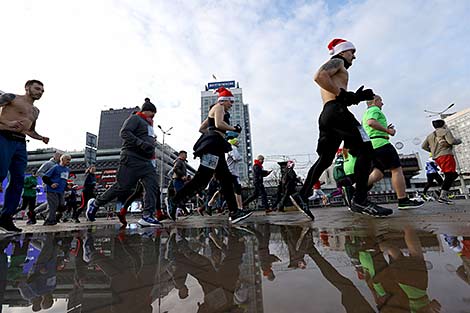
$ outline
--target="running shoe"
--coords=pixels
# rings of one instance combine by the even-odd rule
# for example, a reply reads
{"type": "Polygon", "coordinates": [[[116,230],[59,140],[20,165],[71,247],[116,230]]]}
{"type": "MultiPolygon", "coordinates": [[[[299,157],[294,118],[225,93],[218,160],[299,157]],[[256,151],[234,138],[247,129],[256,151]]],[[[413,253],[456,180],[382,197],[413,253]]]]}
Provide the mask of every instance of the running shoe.
{"type": "Polygon", "coordinates": [[[401,201],[399,199],[398,208],[399,210],[403,210],[412,209],[418,208],[424,205],[424,202],[419,200],[414,200],[410,199],[407,197],[406,199],[401,201]]]}
{"type": "Polygon", "coordinates": [[[53,221],[46,219],[43,224],[45,226],[52,226],[57,225],[57,221],[53,221]]]}
{"type": "Polygon", "coordinates": [[[300,211],[306,214],[308,217],[312,219],[312,221],[314,220],[314,216],[308,208],[308,205],[300,195],[299,193],[296,193],[292,195],[291,194],[290,198],[295,207],[300,211]]]}
{"type": "Polygon", "coordinates": [[[446,204],[449,205],[453,205],[454,203],[454,202],[450,200],[446,197],[440,197],[436,200],[440,203],[446,204]]]}
{"type": "Polygon", "coordinates": [[[368,215],[376,217],[386,217],[392,214],[393,214],[393,210],[383,207],[380,206],[367,200],[362,204],[356,203],[353,198],[350,209],[350,211],[357,213],[368,215]]]}
{"type": "Polygon", "coordinates": [[[95,198],[93,198],[89,200],[87,204],[87,208],[85,213],[87,220],[92,222],[95,221],[95,217],[98,210],[98,206],[96,206],[95,202],[95,198]]]}
{"type": "Polygon", "coordinates": [[[138,222],[139,225],[143,227],[151,227],[149,226],[157,227],[161,226],[161,224],[157,219],[150,215],[148,216],[143,216],[138,222]]]}
{"type": "Polygon", "coordinates": [[[88,234],[85,238],[85,239],[83,242],[83,254],[82,258],[84,262],[89,263],[91,260],[91,256],[94,250],[94,241],[92,236],[88,236],[88,234]]]}
{"type": "Polygon", "coordinates": [[[252,215],[253,212],[251,211],[246,211],[238,209],[237,210],[236,212],[230,213],[229,217],[229,221],[232,223],[237,223],[247,218],[252,215]]]}
{"type": "Polygon", "coordinates": [[[7,216],[3,217],[4,216],[0,217],[0,229],[6,232],[22,232],[22,229],[19,228],[15,226],[13,222],[13,218],[11,216],[7,216]]]}

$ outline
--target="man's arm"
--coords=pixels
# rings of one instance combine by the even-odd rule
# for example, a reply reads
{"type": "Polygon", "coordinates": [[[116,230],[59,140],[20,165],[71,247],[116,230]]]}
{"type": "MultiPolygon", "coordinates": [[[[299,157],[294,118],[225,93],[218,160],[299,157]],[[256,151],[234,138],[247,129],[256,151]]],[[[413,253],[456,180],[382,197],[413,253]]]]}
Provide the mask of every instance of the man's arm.
{"type": "Polygon", "coordinates": [[[323,89],[335,95],[339,95],[341,90],[337,85],[331,78],[333,76],[344,66],[343,60],[335,58],[328,61],[323,65],[320,68],[317,72],[314,77],[314,81],[323,89]]]}
{"type": "Polygon", "coordinates": [[[445,136],[446,141],[451,145],[458,145],[462,143],[463,142],[459,139],[457,139],[455,138],[450,130],[448,130],[445,136]]]}
{"type": "Polygon", "coordinates": [[[133,117],[129,117],[124,123],[120,131],[120,137],[124,140],[133,144],[136,146],[140,146],[143,142],[143,140],[142,140],[135,135],[134,132],[136,129],[138,124],[138,120],[133,117]]]}
{"type": "Polygon", "coordinates": [[[367,125],[373,128],[373,129],[381,131],[393,136],[395,135],[396,131],[394,128],[386,128],[381,125],[376,119],[368,119],[367,121],[367,125]]]}
{"type": "Polygon", "coordinates": [[[205,133],[207,131],[208,123],[208,119],[206,118],[202,123],[199,129],[200,134],[201,133],[205,133]]]}
{"type": "Polygon", "coordinates": [[[43,141],[46,145],[47,143],[48,145],[49,139],[50,138],[42,136],[37,133],[35,129],[36,123],[36,121],[34,121],[31,126],[31,128],[27,131],[26,132],[27,135],[32,138],[35,139],[43,141]]]}
{"type": "Polygon", "coordinates": [[[16,95],[9,93],[5,93],[1,95],[0,96],[0,107],[7,105],[16,98],[16,95]]]}

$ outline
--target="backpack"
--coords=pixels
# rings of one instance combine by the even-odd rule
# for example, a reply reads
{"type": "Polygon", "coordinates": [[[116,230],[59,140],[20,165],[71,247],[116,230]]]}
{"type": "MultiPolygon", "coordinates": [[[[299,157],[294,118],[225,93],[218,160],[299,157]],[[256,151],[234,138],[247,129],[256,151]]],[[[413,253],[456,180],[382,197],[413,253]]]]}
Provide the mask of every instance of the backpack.
{"type": "Polygon", "coordinates": [[[342,155],[341,155],[336,158],[333,170],[333,177],[335,181],[338,181],[344,179],[346,176],[343,165],[344,164],[344,160],[342,155]]]}

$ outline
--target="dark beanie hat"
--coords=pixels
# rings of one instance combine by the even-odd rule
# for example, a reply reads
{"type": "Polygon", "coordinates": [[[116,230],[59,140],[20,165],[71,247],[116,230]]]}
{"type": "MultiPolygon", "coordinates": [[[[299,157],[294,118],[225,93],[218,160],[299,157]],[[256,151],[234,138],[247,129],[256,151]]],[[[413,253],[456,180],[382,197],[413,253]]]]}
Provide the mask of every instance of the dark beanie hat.
{"type": "Polygon", "coordinates": [[[442,128],[445,124],[444,120],[440,119],[432,121],[432,124],[435,129],[440,128],[442,128]]]}
{"type": "Polygon", "coordinates": [[[148,111],[156,113],[157,111],[157,110],[154,104],[150,102],[150,100],[149,98],[145,98],[145,101],[143,105],[142,106],[141,111],[148,111]]]}

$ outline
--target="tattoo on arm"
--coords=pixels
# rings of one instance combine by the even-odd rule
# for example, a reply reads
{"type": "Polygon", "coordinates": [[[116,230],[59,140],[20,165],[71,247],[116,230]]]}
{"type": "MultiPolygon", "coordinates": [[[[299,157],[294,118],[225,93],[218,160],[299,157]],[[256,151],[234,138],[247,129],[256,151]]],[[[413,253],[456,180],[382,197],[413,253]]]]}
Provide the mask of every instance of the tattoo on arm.
{"type": "Polygon", "coordinates": [[[1,95],[0,96],[0,107],[6,105],[15,99],[16,95],[10,93],[6,93],[1,95]]]}
{"type": "Polygon", "coordinates": [[[327,71],[334,70],[339,68],[343,65],[343,61],[340,59],[335,58],[330,60],[323,65],[321,66],[320,71],[325,70],[323,71],[327,71]]]}

